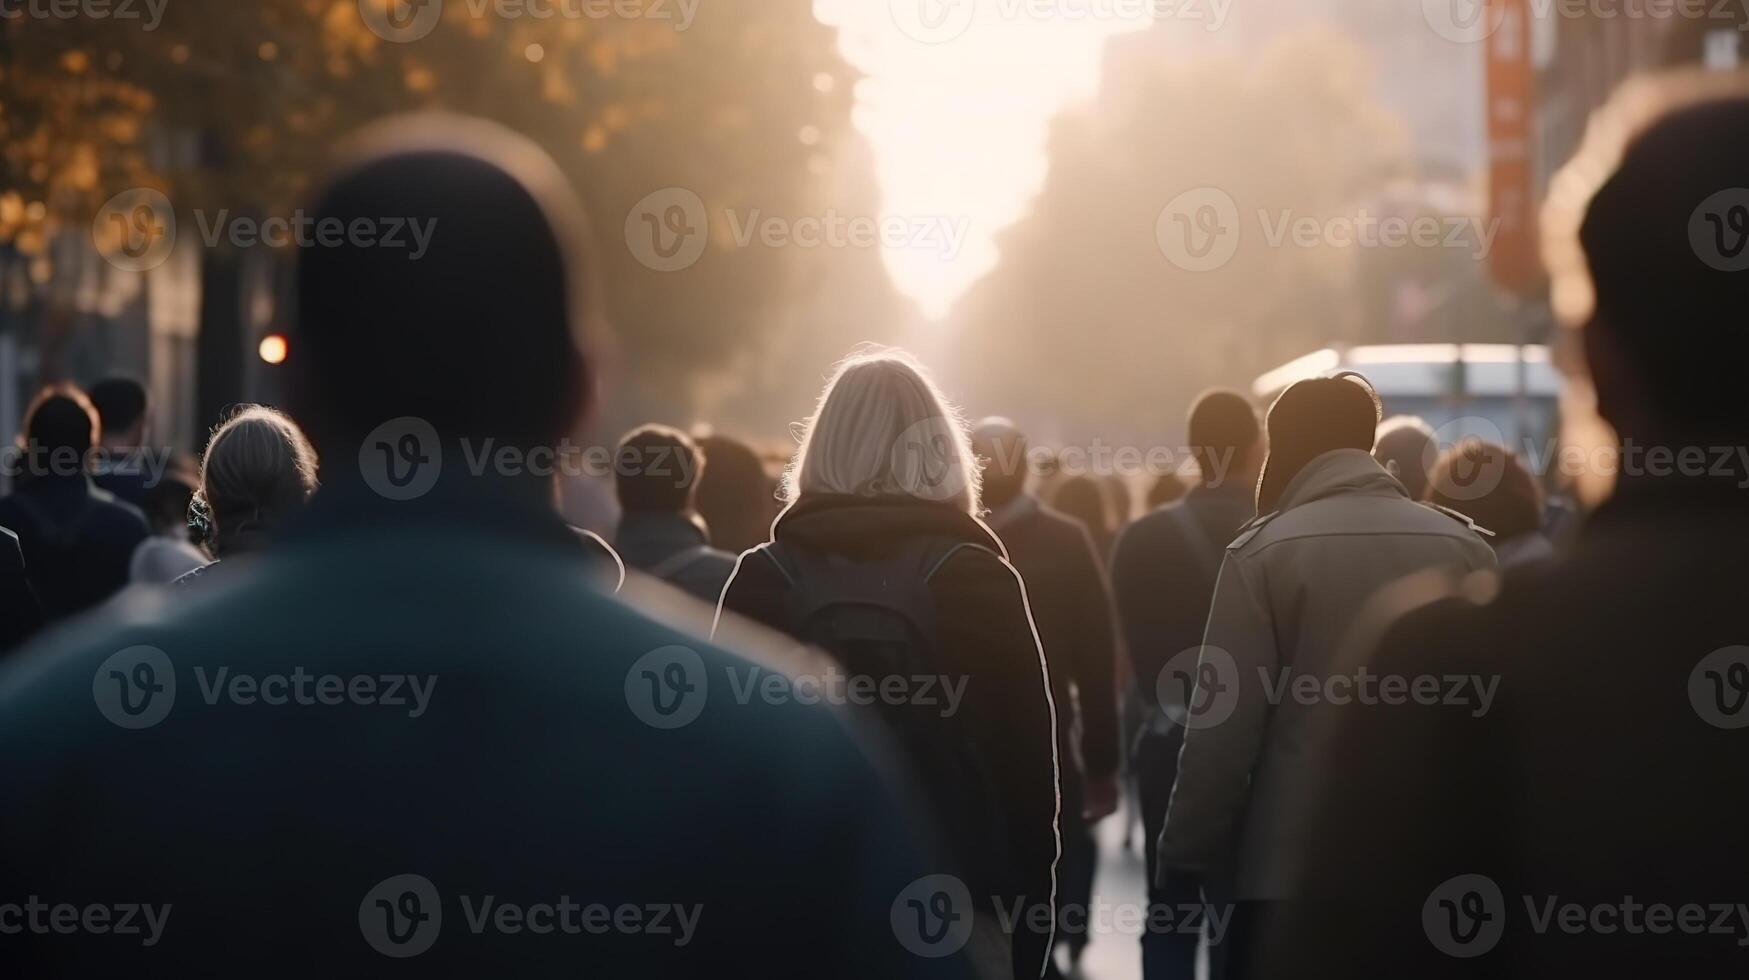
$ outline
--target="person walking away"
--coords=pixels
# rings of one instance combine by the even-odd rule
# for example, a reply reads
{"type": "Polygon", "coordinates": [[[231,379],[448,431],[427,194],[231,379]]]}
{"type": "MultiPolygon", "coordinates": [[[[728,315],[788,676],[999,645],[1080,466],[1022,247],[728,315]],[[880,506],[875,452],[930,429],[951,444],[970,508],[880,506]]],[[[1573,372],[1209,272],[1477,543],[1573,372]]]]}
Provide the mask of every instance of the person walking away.
{"type": "Polygon", "coordinates": [[[97,606],[127,585],[132,552],[150,533],[141,512],[94,485],[87,464],[99,433],[96,415],[84,393],[70,384],[44,388],[27,411],[14,492],[0,500],[0,524],[15,532],[23,555],[26,573],[49,621],[61,620],[97,606]]]}
{"type": "Polygon", "coordinates": [[[842,362],[827,385],[783,484],[788,505],[774,526],[774,540],[743,555],[722,599],[719,615],[737,614],[830,652],[853,684],[882,690],[881,718],[911,768],[953,860],[936,919],[971,922],[974,964],[982,974],[1037,978],[1043,972],[1052,941],[1054,872],[1058,853],[1058,768],[1051,686],[1022,583],[995,535],[975,516],[981,511],[979,477],[965,425],[918,364],[897,351],[860,351],[842,362]]]}
{"type": "Polygon", "coordinates": [[[278,537],[283,527],[305,509],[318,484],[316,452],[300,428],[286,414],[264,406],[248,405],[237,410],[213,433],[202,461],[200,484],[190,506],[203,527],[205,541],[215,560],[178,578],[176,584],[188,584],[216,572],[221,562],[247,560],[264,550],[278,537]]]}
{"type": "Polygon", "coordinates": [[[1287,696],[1289,681],[1326,681],[1339,672],[1359,669],[1345,657],[1345,637],[1380,590],[1400,579],[1429,570],[1481,571],[1495,569],[1494,555],[1467,519],[1410,500],[1403,486],[1371,456],[1380,415],[1379,398],[1362,376],[1346,374],[1297,382],[1279,396],[1267,416],[1268,455],[1257,493],[1258,516],[1229,545],[1220,571],[1203,644],[1195,662],[1170,667],[1189,706],[1178,772],[1157,847],[1159,876],[1169,885],[1175,875],[1198,879],[1234,919],[1216,970],[1223,975],[1243,968],[1230,959],[1257,901],[1285,897],[1296,863],[1321,844],[1305,835],[1300,815],[1311,803],[1309,786],[1326,766],[1336,764],[1318,738],[1325,713],[1340,709],[1333,698],[1287,696]]]}
{"type": "Polygon", "coordinates": [[[1491,710],[1478,713],[1465,704],[1386,707],[1346,715],[1334,742],[1345,763],[1328,771],[1319,806],[1304,817],[1320,848],[1256,942],[1257,976],[1591,977],[1742,976],[1749,968],[1741,923],[1749,786],[1741,776],[1749,714],[1749,663],[1743,606],[1749,585],[1749,413],[1741,383],[1749,339],[1737,326],[1749,301],[1749,285],[1723,252],[1739,243],[1742,174],[1749,168],[1749,75],[1693,69],[1628,82],[1596,115],[1573,161],[1556,178],[1542,225],[1564,331],[1581,350],[1598,411],[1614,437],[1592,451],[1621,461],[1612,492],[1554,560],[1461,588],[1403,617],[1384,637],[1375,660],[1391,672],[1495,677],[1501,693],[1491,710]]]}
{"type": "MultiPolygon", "coordinates": [[[[1074,972],[1090,939],[1088,920],[1098,862],[1095,826],[1116,810],[1119,791],[1119,751],[1115,678],[1115,629],[1108,585],[1089,533],[1082,524],[1055,511],[1027,492],[1027,438],[1010,420],[989,418],[974,429],[972,446],[983,467],[982,493],[989,526],[997,533],[1024,582],[1053,687],[1060,768],[1062,853],[1057,876],[1058,939],[1074,972]]],[[[1046,976],[1057,975],[1054,959],[1046,976]]]]}
{"type": "Polygon", "coordinates": [[[735,566],[736,557],[712,547],[693,503],[705,462],[691,438],[678,430],[652,425],[634,430],[621,441],[616,460],[616,491],[622,514],[613,544],[627,565],[714,606],[735,566]]]}
{"type": "MultiPolygon", "coordinates": [[[[1151,923],[1142,937],[1143,976],[1148,980],[1194,980],[1204,917],[1183,913],[1204,903],[1196,880],[1178,876],[1156,885],[1157,844],[1176,774],[1187,719],[1184,702],[1159,699],[1161,680],[1176,657],[1200,646],[1226,544],[1255,516],[1255,487],[1266,456],[1262,430],[1251,402],[1235,391],[1216,389],[1200,394],[1188,413],[1188,441],[1198,465],[1199,481],[1181,500],[1138,519],[1122,532],[1114,549],[1111,574],[1123,639],[1146,710],[1131,753],[1141,802],[1150,905],[1176,912],[1169,922],[1151,923]]],[[[1208,935],[1210,943],[1224,937],[1208,935]]]]}
{"type": "Polygon", "coordinates": [[[46,897],[148,904],[160,929],[66,937],[43,931],[4,936],[6,967],[21,976],[423,974],[451,977],[657,976],[693,980],[757,973],[772,978],[964,978],[963,955],[915,955],[893,930],[893,907],[932,864],[911,835],[897,790],[842,716],[803,701],[788,680],[788,651],[774,644],[746,650],[778,671],[761,699],[737,700],[722,679],[755,663],[622,604],[588,571],[575,535],[558,514],[552,467],[473,465],[483,445],[512,459],[554,451],[590,423],[592,307],[600,301],[582,214],[558,166],[531,141],[484,121],[427,115],[382,122],[343,150],[306,212],[316,227],[351,228],[395,214],[433,230],[419,260],[372,238],[313,241],[299,248],[286,403],[320,454],[322,486],[306,511],[248,563],[180,602],[118,603],[81,629],[58,632],[0,664],[0,745],[30,747],[0,754],[0,879],[46,897]]]}

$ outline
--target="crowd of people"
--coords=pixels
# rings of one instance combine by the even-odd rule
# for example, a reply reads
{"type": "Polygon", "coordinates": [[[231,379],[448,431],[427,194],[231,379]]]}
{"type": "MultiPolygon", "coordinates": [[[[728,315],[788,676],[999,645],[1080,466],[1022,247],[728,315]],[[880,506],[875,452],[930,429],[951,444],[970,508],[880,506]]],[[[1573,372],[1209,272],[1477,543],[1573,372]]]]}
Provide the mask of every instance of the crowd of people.
{"type": "MultiPolygon", "coordinates": [[[[1091,936],[1097,825],[1129,803],[1141,828],[1150,883],[1139,953],[1148,978],[1299,976],[1735,975],[1749,959],[1742,732],[1749,684],[1740,596],[1749,582],[1744,473],[1620,477],[1612,501],[1576,528],[1510,448],[1472,440],[1441,448],[1420,419],[1389,419],[1366,377],[1348,373],[1296,382],[1263,411],[1231,389],[1202,393],[1186,415],[1194,464],[1143,489],[1043,459],[1009,418],[969,423],[918,361],[894,349],[860,349],[837,366],[780,475],[733,438],[647,424],[614,447],[617,525],[599,537],[563,520],[557,480],[530,468],[469,465],[481,443],[524,454],[560,444],[591,415],[597,296],[580,210],[552,163],[521,138],[476,121],[426,119],[382,125],[353,147],[312,206],[323,219],[418,213],[444,228],[420,264],[354,244],[301,250],[287,405],[240,407],[216,426],[197,464],[151,450],[147,392],[129,379],[48,387],[30,406],[0,522],[0,955],[27,975],[415,972],[445,974],[1011,978],[1074,974],[1091,936]],[[1599,917],[1624,905],[1670,911],[1662,930],[1599,917]],[[158,912],[148,942],[119,922],[136,904],[158,912]],[[1677,928],[1695,907],[1731,910],[1717,928],[1677,928]]],[[[1690,98],[1645,121],[1601,174],[1580,235],[1595,302],[1582,334],[1600,412],[1622,438],[1671,447],[1749,445],[1742,390],[1749,284],[1697,262],[1687,236],[1694,204],[1749,172],[1749,100],[1690,98]]]]}

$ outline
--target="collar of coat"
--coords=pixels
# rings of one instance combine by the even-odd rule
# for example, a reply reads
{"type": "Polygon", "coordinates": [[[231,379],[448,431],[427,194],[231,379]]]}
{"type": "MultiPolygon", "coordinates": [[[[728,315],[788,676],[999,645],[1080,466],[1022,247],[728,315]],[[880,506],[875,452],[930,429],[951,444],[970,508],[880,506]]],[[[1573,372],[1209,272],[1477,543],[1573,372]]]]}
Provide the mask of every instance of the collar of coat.
{"type": "Polygon", "coordinates": [[[773,527],[774,539],[851,556],[881,554],[890,550],[896,541],[920,535],[933,535],[982,547],[1006,558],[1006,553],[998,537],[982,522],[954,505],[900,496],[859,496],[828,494],[804,494],[780,515],[773,527]]]}

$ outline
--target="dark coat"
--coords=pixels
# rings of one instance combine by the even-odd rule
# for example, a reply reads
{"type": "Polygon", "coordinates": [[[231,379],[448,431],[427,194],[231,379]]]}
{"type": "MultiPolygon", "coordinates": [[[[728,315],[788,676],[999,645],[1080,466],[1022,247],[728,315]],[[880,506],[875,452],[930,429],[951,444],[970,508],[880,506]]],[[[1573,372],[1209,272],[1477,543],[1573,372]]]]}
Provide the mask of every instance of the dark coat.
{"type": "Polygon", "coordinates": [[[1219,487],[1197,486],[1181,501],[1155,511],[1133,522],[1120,534],[1112,559],[1112,584],[1126,649],[1145,700],[1155,702],[1155,682],[1173,656],[1202,643],[1217,576],[1226,546],[1256,514],[1250,488],[1230,482],[1219,487]],[[1181,518],[1191,517],[1194,529],[1187,529],[1181,518]]]}
{"type": "Polygon", "coordinates": [[[1058,720],[1059,752],[1063,762],[1065,785],[1073,777],[1110,777],[1118,770],[1120,751],[1116,712],[1115,635],[1111,597],[1091,536],[1083,525],[1025,494],[990,514],[987,521],[1006,547],[1010,560],[1026,583],[1028,600],[1050,673],[1058,720]]]}
{"type": "Polygon", "coordinates": [[[1742,976],[1749,971],[1749,925],[1740,909],[1749,880],[1749,781],[1744,778],[1749,688],[1728,663],[1748,663],[1749,494],[1734,487],[1670,478],[1658,485],[1625,487],[1587,523],[1570,555],[1508,576],[1499,597],[1481,607],[1487,584],[1472,582],[1464,599],[1437,601],[1400,621],[1384,638],[1375,670],[1399,674],[1474,675],[1499,679],[1493,706],[1478,716],[1474,704],[1354,708],[1344,718],[1319,810],[1306,816],[1320,846],[1296,891],[1303,898],[1272,910],[1257,944],[1256,976],[1742,976]],[[1663,934],[1625,928],[1619,911],[1601,920],[1613,933],[1534,926],[1552,901],[1558,906],[1729,905],[1728,934],[1684,935],[1666,921],[1663,934]],[[1482,920],[1484,912],[1501,933],[1474,932],[1473,959],[1444,956],[1430,939],[1464,938],[1482,920]],[[1461,875],[1484,875],[1499,891],[1444,884],[1461,875]]]}
{"type": "Polygon", "coordinates": [[[629,568],[654,576],[703,601],[715,604],[735,567],[736,556],[709,546],[705,531],[682,514],[674,513],[627,513],[621,517],[614,539],[614,546],[629,568]]]}
{"type": "Polygon", "coordinates": [[[18,537],[28,574],[47,617],[53,621],[92,608],[129,584],[130,563],[134,550],[150,533],[141,511],[98,488],[86,477],[40,476],[21,483],[13,493],[0,501],[0,525],[12,529],[18,537]]]}
{"type": "MultiPolygon", "coordinates": [[[[1028,611],[1021,578],[1003,557],[1002,545],[984,524],[949,506],[903,498],[861,498],[821,495],[804,497],[779,517],[773,532],[781,547],[855,559],[880,559],[923,538],[965,546],[952,551],[930,581],[943,676],[965,679],[963,717],[970,719],[1008,822],[1012,879],[997,886],[1032,903],[1049,903],[1059,845],[1056,823],[1058,806],[1054,721],[1049,678],[1028,611]]],[[[791,631],[787,604],[792,586],[766,544],[744,554],[724,594],[721,608],[778,630],[791,631]]],[[[1042,961],[1050,936],[1034,935],[1023,928],[1015,940],[1015,969],[1018,976],[1042,961]]]]}
{"type": "Polygon", "coordinates": [[[644,616],[606,593],[571,532],[548,511],[447,507],[433,495],[406,504],[377,500],[328,485],[272,549],[201,590],[138,594],[14,657],[0,675],[0,878],[45,900],[173,904],[161,942],[142,950],[138,936],[6,935],[8,970],[20,976],[376,975],[706,977],[961,976],[955,959],[919,959],[902,948],[891,923],[893,902],[925,869],[882,778],[833,713],[791,700],[745,704],[729,696],[723,672],[746,661],[644,616]],[[578,908],[639,909],[639,921],[676,930],[675,903],[698,911],[691,940],[613,928],[592,912],[580,931],[560,931],[553,908],[568,900],[578,908]],[[288,688],[235,684],[277,676],[345,679],[342,703],[284,703],[288,688]],[[371,947],[409,936],[437,935],[429,954],[394,960],[371,947]],[[174,687],[173,697],[132,685],[105,703],[110,678],[174,687]],[[425,678],[423,709],[411,683],[389,688],[388,677],[425,678]],[[352,695],[356,678],[374,678],[374,694],[352,695]]]}
{"type": "Polygon", "coordinates": [[[43,616],[40,604],[28,578],[17,536],[7,528],[0,527],[0,652],[11,649],[38,630],[43,625],[43,616]]]}

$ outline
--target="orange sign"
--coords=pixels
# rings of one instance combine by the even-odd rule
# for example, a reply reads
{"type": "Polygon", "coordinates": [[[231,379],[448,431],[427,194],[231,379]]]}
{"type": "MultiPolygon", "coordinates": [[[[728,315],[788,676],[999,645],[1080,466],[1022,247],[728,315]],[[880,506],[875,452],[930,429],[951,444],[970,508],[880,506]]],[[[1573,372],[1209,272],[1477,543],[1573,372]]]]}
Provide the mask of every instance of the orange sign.
{"type": "Polygon", "coordinates": [[[1540,261],[1534,173],[1533,130],[1535,103],[1535,77],[1531,59],[1530,0],[1485,0],[1498,11],[1499,27],[1486,39],[1487,119],[1490,171],[1489,191],[1491,219],[1499,224],[1489,261],[1493,280],[1504,290],[1522,295],[1539,289],[1545,279],[1540,261]]]}

